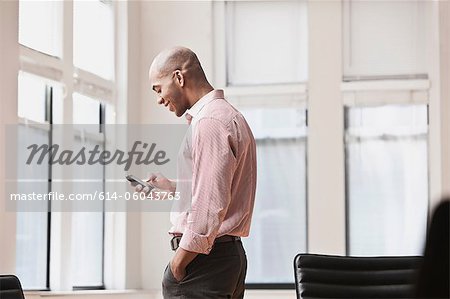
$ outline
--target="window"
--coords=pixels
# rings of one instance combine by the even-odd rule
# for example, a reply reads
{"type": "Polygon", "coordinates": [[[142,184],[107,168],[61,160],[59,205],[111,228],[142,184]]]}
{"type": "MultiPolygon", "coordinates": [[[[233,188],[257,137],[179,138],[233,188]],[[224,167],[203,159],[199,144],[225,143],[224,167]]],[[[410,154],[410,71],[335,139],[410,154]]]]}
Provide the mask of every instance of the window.
{"type": "Polygon", "coordinates": [[[107,1],[74,1],[74,64],[75,66],[107,79],[113,79],[114,66],[113,11],[111,2],[107,1]]]}
{"type": "MultiPolygon", "coordinates": [[[[61,98],[55,97],[61,89],[59,84],[50,82],[44,78],[21,72],[18,77],[18,114],[22,121],[18,129],[19,136],[18,141],[19,158],[17,171],[18,177],[18,193],[30,193],[34,192],[43,194],[51,191],[51,169],[48,163],[27,167],[24,159],[28,156],[26,147],[31,143],[38,144],[50,144],[51,140],[52,106],[61,98]]],[[[50,223],[51,217],[49,212],[17,212],[17,231],[16,246],[17,250],[16,259],[17,274],[20,278],[24,289],[49,289],[48,275],[49,277],[48,257],[50,237],[50,223]]],[[[44,206],[42,210],[47,210],[44,206]]]]}
{"type": "Polygon", "coordinates": [[[265,1],[239,2],[226,2],[227,14],[227,72],[229,85],[252,85],[305,82],[307,78],[307,30],[306,1],[265,1]]]}
{"type": "Polygon", "coordinates": [[[422,254],[426,230],[428,199],[427,124],[427,105],[390,105],[378,107],[354,107],[346,109],[346,143],[348,227],[348,254],[353,255],[418,255],[422,254]]]}
{"type": "Polygon", "coordinates": [[[19,1],[19,43],[30,48],[49,55],[54,56],[61,57],[62,53],[62,1],[19,1]]]}
{"type": "Polygon", "coordinates": [[[347,79],[356,78],[365,78],[387,76],[415,77],[427,75],[426,44],[427,21],[426,16],[426,3],[422,1],[343,1],[344,36],[344,75],[347,79]]]}
{"type": "Polygon", "coordinates": [[[46,82],[43,79],[33,75],[21,72],[18,77],[18,116],[22,118],[27,119],[39,123],[44,123],[48,121],[47,118],[48,97],[47,96],[48,91],[46,82]]]}
{"type": "Polygon", "coordinates": [[[430,49],[427,35],[431,32],[429,26],[430,8],[425,1],[345,1],[343,5],[343,63],[344,81],[354,81],[344,83],[344,101],[348,106],[345,111],[346,181],[347,231],[347,253],[351,255],[418,255],[422,254],[426,225],[429,196],[428,171],[428,104],[433,105],[428,92],[429,87],[427,53],[430,49]]]}
{"type": "MultiPolygon", "coordinates": [[[[60,124],[75,124],[74,146],[92,148],[96,146],[105,147],[106,137],[102,126],[107,118],[110,123],[114,123],[114,100],[116,85],[114,80],[115,46],[115,3],[108,1],[19,1],[19,21],[20,63],[18,113],[23,122],[20,141],[36,140],[36,143],[49,144],[56,141],[51,129],[60,124]],[[63,14],[72,14],[73,18],[63,18],[63,14]],[[106,116],[106,106],[110,113],[106,116]]],[[[105,215],[103,206],[94,212],[74,211],[69,216],[72,221],[62,221],[62,217],[51,217],[53,213],[41,212],[19,212],[17,218],[17,253],[16,258],[17,272],[25,289],[54,289],[53,282],[58,290],[79,289],[104,289],[104,245],[105,215]],[[64,248],[71,248],[71,256],[67,257],[69,267],[64,267],[58,257],[65,255],[64,248]],[[50,259],[50,255],[57,257],[50,259]]],[[[57,170],[55,165],[39,168],[29,172],[19,168],[19,174],[32,177],[40,184],[36,188],[43,194],[52,190],[67,189],[77,193],[89,193],[95,190],[103,191],[105,187],[105,173],[104,166],[74,167],[70,174],[57,170]],[[60,182],[69,182],[70,188],[62,187],[60,182]]],[[[30,189],[24,184],[19,184],[20,190],[26,193],[30,189]]]]}
{"type": "MultiPolygon", "coordinates": [[[[92,211],[78,211],[73,213],[72,218],[72,250],[73,285],[75,289],[92,288],[103,288],[103,263],[104,259],[103,254],[104,240],[103,236],[104,226],[104,213],[92,211]]],[[[74,144],[76,148],[84,147],[88,151],[93,150],[97,146],[100,151],[104,150],[104,130],[100,129],[103,123],[104,105],[99,101],[83,95],[76,93],[73,96],[73,123],[80,126],[76,126],[76,134],[74,144]]],[[[85,165],[78,165],[74,167],[74,177],[75,181],[73,185],[74,192],[81,194],[91,194],[104,191],[104,176],[105,166],[100,164],[85,165]]]]}
{"type": "Polygon", "coordinates": [[[249,238],[244,240],[249,264],[246,281],[249,284],[284,284],[293,282],[292,267],[292,258],[301,250],[306,251],[306,119],[306,109],[296,107],[284,107],[280,108],[244,108],[240,109],[251,127],[257,143],[257,161],[258,165],[257,182],[257,192],[251,230],[249,238]]]}

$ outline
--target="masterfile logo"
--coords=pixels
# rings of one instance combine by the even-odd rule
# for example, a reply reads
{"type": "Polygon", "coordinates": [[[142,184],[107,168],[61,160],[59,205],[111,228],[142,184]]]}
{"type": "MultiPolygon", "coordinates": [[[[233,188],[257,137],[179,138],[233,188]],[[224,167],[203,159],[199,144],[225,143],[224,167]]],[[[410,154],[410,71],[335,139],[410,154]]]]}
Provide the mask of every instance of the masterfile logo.
{"type": "Polygon", "coordinates": [[[46,156],[49,156],[48,164],[52,165],[56,164],[63,165],[69,165],[73,164],[82,165],[86,163],[90,165],[98,163],[102,165],[110,164],[115,162],[119,165],[124,165],[124,170],[128,171],[133,163],[137,165],[149,165],[153,163],[156,165],[163,165],[171,161],[166,156],[166,152],[163,150],[155,150],[158,144],[154,143],[150,144],[136,140],[133,144],[132,148],[128,153],[117,149],[113,152],[106,150],[100,151],[100,144],[96,144],[93,149],[89,150],[84,146],[77,152],[70,150],[64,150],[60,151],[60,146],[57,144],[50,145],[46,144],[32,144],[26,148],[30,150],[30,154],[26,162],[27,166],[31,164],[38,153],[37,164],[42,164],[46,156]],[[138,150],[140,146],[143,150],[138,150]]]}

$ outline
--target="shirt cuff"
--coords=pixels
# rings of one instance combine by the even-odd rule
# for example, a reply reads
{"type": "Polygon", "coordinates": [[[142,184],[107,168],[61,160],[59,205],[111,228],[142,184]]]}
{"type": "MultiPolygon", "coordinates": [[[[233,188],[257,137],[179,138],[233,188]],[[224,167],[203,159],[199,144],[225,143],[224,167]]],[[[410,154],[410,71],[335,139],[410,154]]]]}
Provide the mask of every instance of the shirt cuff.
{"type": "Polygon", "coordinates": [[[188,251],[194,252],[202,254],[209,254],[211,250],[214,243],[214,239],[209,236],[198,234],[188,229],[185,229],[179,245],[182,248],[188,251]]]}

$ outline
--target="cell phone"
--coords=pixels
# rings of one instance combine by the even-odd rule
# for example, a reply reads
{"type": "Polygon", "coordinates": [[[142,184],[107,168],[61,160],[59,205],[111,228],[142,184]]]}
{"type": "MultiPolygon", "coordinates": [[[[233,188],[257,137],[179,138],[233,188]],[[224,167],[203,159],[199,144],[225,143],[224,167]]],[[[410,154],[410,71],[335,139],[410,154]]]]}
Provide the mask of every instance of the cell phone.
{"type": "Polygon", "coordinates": [[[149,183],[144,181],[133,175],[127,175],[126,178],[129,182],[136,183],[142,186],[142,188],[148,187],[150,190],[150,192],[153,188],[154,190],[154,186],[150,185],[149,183]]]}

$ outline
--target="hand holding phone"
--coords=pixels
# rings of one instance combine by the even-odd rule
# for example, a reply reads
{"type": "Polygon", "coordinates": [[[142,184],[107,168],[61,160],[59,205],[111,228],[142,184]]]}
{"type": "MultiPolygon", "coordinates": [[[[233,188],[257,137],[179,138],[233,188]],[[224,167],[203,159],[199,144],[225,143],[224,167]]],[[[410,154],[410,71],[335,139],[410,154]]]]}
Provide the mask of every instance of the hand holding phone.
{"type": "Polygon", "coordinates": [[[146,192],[150,192],[153,188],[154,190],[154,186],[150,185],[149,183],[144,181],[137,177],[133,175],[127,175],[126,178],[133,186],[141,186],[140,190],[136,190],[139,191],[145,189],[143,188],[148,188],[148,191],[146,192]]]}

